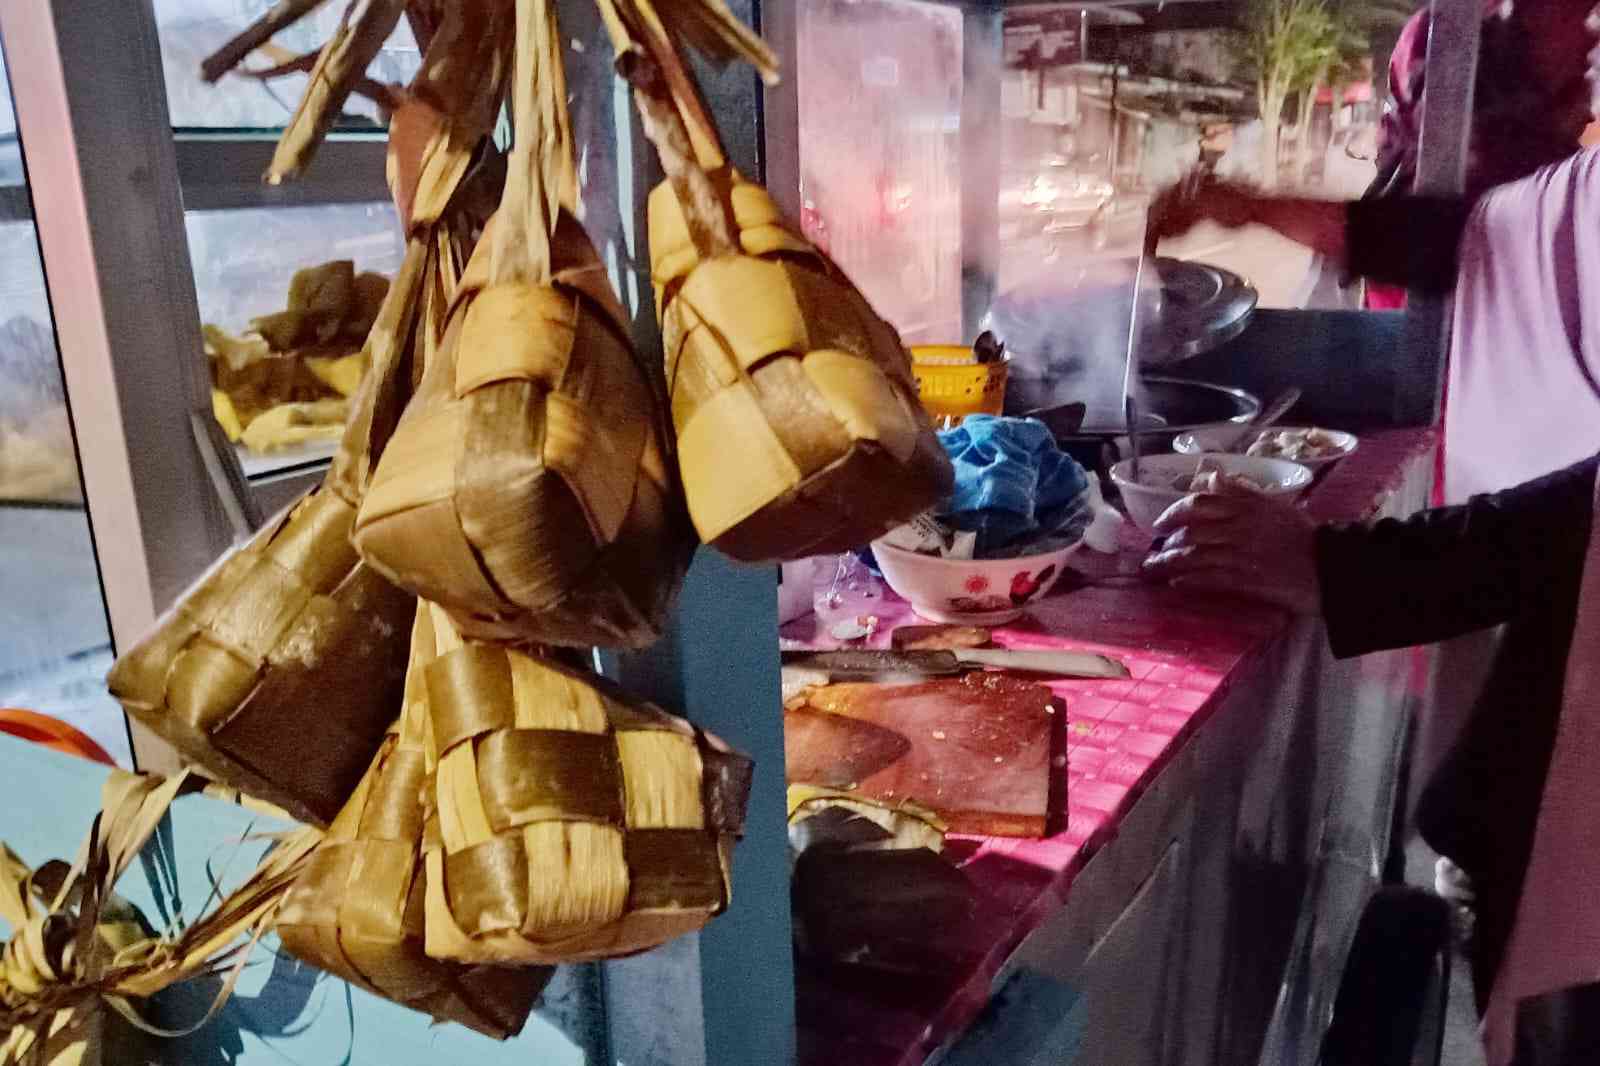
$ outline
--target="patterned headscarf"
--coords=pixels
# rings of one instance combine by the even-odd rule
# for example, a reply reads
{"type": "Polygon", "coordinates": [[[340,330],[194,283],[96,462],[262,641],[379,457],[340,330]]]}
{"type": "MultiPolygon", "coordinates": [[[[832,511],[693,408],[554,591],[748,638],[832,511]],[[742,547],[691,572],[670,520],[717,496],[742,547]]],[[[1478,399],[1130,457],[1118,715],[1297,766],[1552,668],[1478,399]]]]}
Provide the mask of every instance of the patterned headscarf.
{"type": "MultiPolygon", "coordinates": [[[[1517,179],[1571,154],[1579,147],[1564,132],[1542,129],[1536,117],[1551,113],[1541,94],[1525,77],[1530,57],[1523,31],[1510,19],[1511,5],[1504,0],[1484,0],[1484,26],[1475,90],[1473,133],[1466,192],[1473,197],[1489,187],[1517,179]]],[[[1377,178],[1367,195],[1380,196],[1411,191],[1424,117],[1426,60],[1431,22],[1427,8],[1412,15],[1402,30],[1388,64],[1389,97],[1378,129],[1377,178]]]]}

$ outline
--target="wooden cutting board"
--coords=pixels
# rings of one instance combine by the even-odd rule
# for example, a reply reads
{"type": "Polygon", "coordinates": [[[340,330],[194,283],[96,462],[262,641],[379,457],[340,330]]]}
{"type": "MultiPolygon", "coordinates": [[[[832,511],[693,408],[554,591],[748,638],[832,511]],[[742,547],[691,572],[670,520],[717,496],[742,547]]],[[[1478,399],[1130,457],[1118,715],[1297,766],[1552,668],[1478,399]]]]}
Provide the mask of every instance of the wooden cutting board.
{"type": "Polygon", "coordinates": [[[907,684],[833,684],[810,690],[804,703],[785,711],[785,741],[787,782],[849,789],[887,805],[908,799],[940,813],[952,832],[1029,837],[1045,836],[1064,822],[1066,806],[1065,709],[1048,688],[997,673],[972,673],[962,677],[907,684]]]}

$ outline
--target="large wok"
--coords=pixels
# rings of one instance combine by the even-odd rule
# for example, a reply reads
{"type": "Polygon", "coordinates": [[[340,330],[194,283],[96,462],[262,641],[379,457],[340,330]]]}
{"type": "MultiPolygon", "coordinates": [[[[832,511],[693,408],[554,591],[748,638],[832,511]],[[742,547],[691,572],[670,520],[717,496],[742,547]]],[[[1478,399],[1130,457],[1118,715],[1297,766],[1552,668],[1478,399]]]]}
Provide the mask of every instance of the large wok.
{"type": "MultiPolygon", "coordinates": [[[[1157,376],[1146,376],[1141,385],[1139,438],[1142,453],[1168,452],[1177,434],[1225,423],[1244,425],[1263,409],[1259,398],[1243,390],[1209,383],[1157,376]]],[[[1089,410],[1081,402],[1025,412],[1046,424],[1066,450],[1087,467],[1103,472],[1127,451],[1129,431],[1125,421],[1112,409],[1089,410]]]]}

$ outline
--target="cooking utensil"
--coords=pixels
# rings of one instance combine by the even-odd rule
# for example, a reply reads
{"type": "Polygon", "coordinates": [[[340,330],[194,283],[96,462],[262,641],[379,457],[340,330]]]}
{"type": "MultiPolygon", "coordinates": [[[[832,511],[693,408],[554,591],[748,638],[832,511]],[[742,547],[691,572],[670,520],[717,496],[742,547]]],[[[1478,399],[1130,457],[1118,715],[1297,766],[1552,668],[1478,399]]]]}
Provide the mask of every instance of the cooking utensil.
{"type": "Polygon", "coordinates": [[[1048,407],[1038,408],[1025,412],[1023,416],[1036,419],[1042,422],[1058,440],[1064,438],[1071,437],[1079,433],[1087,413],[1087,404],[1080,402],[1074,402],[1048,407]]]}
{"type": "Polygon", "coordinates": [[[995,335],[992,331],[984,330],[974,342],[973,351],[978,364],[998,363],[1004,358],[1005,346],[995,335]]]}
{"type": "MultiPolygon", "coordinates": [[[[1131,454],[1133,474],[1137,480],[1140,463],[1140,424],[1137,417],[1138,407],[1134,392],[1137,351],[1140,337],[1139,330],[1139,314],[1141,286],[1146,264],[1146,249],[1143,241],[1137,258],[1130,303],[1129,321],[1122,386],[1122,405],[1131,454]]],[[[1149,230],[1147,217],[1146,224],[1147,234],[1149,230]]]]}
{"type": "Polygon", "coordinates": [[[889,651],[872,649],[848,649],[839,651],[809,652],[784,651],[781,656],[784,667],[825,673],[836,679],[855,680],[881,680],[886,678],[955,676],[970,670],[990,668],[1063,678],[1120,679],[1130,676],[1127,668],[1118,660],[1101,654],[1060,650],[965,649],[889,651]]]}
{"type": "MultiPolygon", "coordinates": [[[[1250,422],[1248,426],[1238,433],[1223,451],[1229,452],[1244,452],[1258,437],[1261,431],[1273,425],[1287,413],[1301,398],[1302,392],[1299,388],[1291,387],[1283,392],[1264,408],[1259,415],[1250,422]]],[[[1133,468],[1137,475],[1137,465],[1133,468]]]]}
{"type": "Polygon", "coordinates": [[[1233,272],[1208,264],[1154,256],[1150,265],[1159,280],[1161,321],[1160,331],[1147,339],[1140,349],[1141,364],[1147,368],[1165,366],[1212,350],[1240,335],[1251,321],[1259,295],[1249,283],[1233,272]]]}
{"type": "MultiPolygon", "coordinates": [[[[1045,407],[1068,397],[1087,399],[1088,393],[1071,385],[1074,375],[1087,375],[1090,386],[1095,368],[1083,361],[1083,354],[1101,344],[1101,326],[1108,321],[1121,321],[1120,302],[1130,299],[1125,261],[1120,270],[1092,268],[1081,274],[1058,273],[1003,292],[996,299],[982,323],[1004,343],[1011,365],[1010,398],[1015,408],[1045,407]],[[1066,391],[1059,389],[1064,380],[1070,383],[1066,391]]],[[[1147,258],[1144,303],[1158,302],[1161,309],[1160,330],[1146,330],[1138,353],[1145,369],[1166,367],[1214,349],[1242,334],[1252,320],[1258,297],[1254,289],[1239,275],[1211,265],[1160,257],[1147,258]]]]}
{"type": "MultiPolygon", "coordinates": [[[[1137,416],[1141,428],[1141,452],[1148,457],[1169,449],[1173,439],[1181,433],[1217,427],[1241,427],[1263,407],[1258,399],[1245,391],[1217,385],[1168,377],[1144,376],[1137,416]]],[[[1090,412],[1075,434],[1057,434],[1057,442],[1080,463],[1101,474],[1123,456],[1120,442],[1127,432],[1125,412],[1106,410],[1090,412]]]]}

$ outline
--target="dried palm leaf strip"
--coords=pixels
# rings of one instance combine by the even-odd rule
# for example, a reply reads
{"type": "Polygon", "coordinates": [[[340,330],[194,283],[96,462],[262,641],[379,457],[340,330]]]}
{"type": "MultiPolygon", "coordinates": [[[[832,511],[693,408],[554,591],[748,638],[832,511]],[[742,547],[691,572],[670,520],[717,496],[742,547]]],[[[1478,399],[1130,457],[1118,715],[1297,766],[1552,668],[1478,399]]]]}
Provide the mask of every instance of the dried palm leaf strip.
{"type": "Polygon", "coordinates": [[[743,824],[751,771],[750,760],[686,723],[589,675],[510,649],[462,641],[445,612],[433,607],[438,657],[427,668],[433,808],[425,832],[428,953],[436,957],[499,963],[548,963],[633,954],[700,927],[729,904],[731,850],[743,824]]]}
{"type": "Polygon", "coordinates": [[[214,83],[241,64],[253,51],[269,42],[275,34],[293,25],[322,6],[327,0],[278,0],[263,15],[201,63],[201,76],[207,83],[214,83]]]}
{"type": "Polygon", "coordinates": [[[285,948],[298,958],[362,988],[443,1021],[454,1021],[499,1040],[519,1032],[553,970],[540,967],[508,968],[479,966],[429,959],[424,950],[424,877],[421,853],[428,722],[424,668],[435,656],[435,640],[428,608],[417,611],[403,709],[354,795],[341,811],[284,901],[275,928],[285,948]]]}
{"type": "Polygon", "coordinates": [[[279,141],[265,177],[270,185],[295,176],[306,166],[341,112],[354,86],[396,28],[405,8],[405,0],[352,0],[335,32],[319,53],[304,95],[279,141]]]}
{"type": "Polygon", "coordinates": [[[668,178],[648,199],[649,241],[681,473],[691,516],[702,539],[737,559],[755,561],[795,558],[857,547],[941,500],[952,488],[952,470],[916,397],[908,356],[894,328],[880,318],[842,272],[785,221],[769,194],[730,166],[679,47],[686,42],[715,38],[719,50],[767,68],[771,57],[728,29],[725,8],[716,0],[598,0],[617,48],[620,68],[632,84],[647,135],[656,147],[668,178]]]}
{"type": "Polygon", "coordinates": [[[107,1008],[116,1011],[141,1029],[157,1032],[138,1012],[138,1004],[168,987],[199,975],[215,975],[224,978],[207,1020],[226,1002],[255,941],[265,932],[320,834],[308,829],[287,835],[244,882],[191,924],[176,923],[166,934],[150,935],[136,910],[115,894],[114,886],[160,823],[175,798],[204,784],[186,774],[167,779],[112,771],[102,787],[102,808],[75,863],[49,862],[35,870],[0,843],[0,916],[10,927],[10,940],[0,944],[0,1066],[91,1066],[101,1061],[101,1028],[107,1008]]]}
{"type": "MultiPolygon", "coordinates": [[[[272,44],[265,44],[259,50],[274,63],[268,68],[246,68],[239,71],[242,76],[258,81],[266,81],[296,73],[309,73],[319,61],[321,49],[298,56],[272,44]]],[[[366,98],[379,106],[385,114],[392,112],[400,102],[399,86],[379,82],[362,74],[353,80],[351,90],[353,94],[366,98]]]]}
{"type": "Polygon", "coordinates": [[[447,608],[459,627],[472,638],[569,646],[641,647],[658,639],[693,545],[670,462],[670,429],[656,371],[632,348],[624,317],[593,247],[572,215],[575,191],[558,30],[549,0],[518,0],[516,66],[512,95],[516,134],[503,200],[467,266],[441,345],[379,465],[356,526],[356,545],[366,559],[395,583],[447,608]]]}
{"type": "Polygon", "coordinates": [[[422,66],[395,109],[390,120],[389,183],[402,217],[412,229],[438,220],[474,157],[492,131],[504,100],[510,76],[515,35],[515,0],[455,0],[441,12],[423,56],[422,66]]]}

